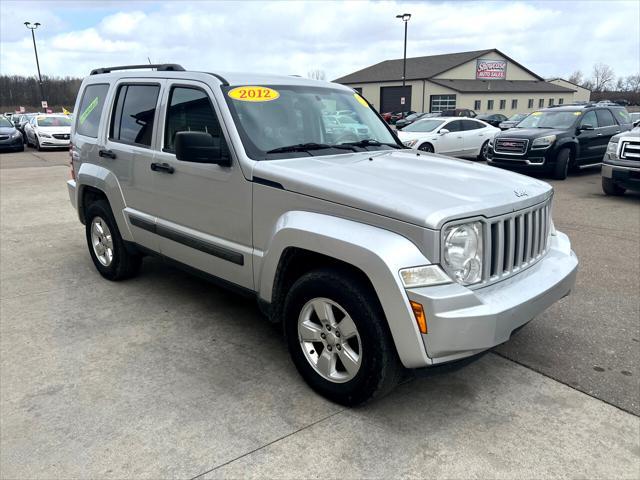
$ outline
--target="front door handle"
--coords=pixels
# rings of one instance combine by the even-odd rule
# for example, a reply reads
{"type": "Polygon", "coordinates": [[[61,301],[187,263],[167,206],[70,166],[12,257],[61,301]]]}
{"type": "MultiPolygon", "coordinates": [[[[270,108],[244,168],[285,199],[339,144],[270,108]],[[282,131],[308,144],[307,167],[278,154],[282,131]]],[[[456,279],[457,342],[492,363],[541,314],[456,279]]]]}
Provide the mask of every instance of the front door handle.
{"type": "Polygon", "coordinates": [[[597,133],[597,136],[600,137],[604,135],[603,133],[597,133]]]}
{"type": "Polygon", "coordinates": [[[103,149],[99,150],[98,154],[100,157],[104,157],[114,159],[116,158],[116,154],[111,150],[106,150],[103,149]]]}
{"type": "Polygon", "coordinates": [[[151,163],[150,167],[152,171],[168,173],[169,174],[173,174],[175,170],[172,166],[167,163],[159,163],[153,162],[155,163],[151,163]]]}

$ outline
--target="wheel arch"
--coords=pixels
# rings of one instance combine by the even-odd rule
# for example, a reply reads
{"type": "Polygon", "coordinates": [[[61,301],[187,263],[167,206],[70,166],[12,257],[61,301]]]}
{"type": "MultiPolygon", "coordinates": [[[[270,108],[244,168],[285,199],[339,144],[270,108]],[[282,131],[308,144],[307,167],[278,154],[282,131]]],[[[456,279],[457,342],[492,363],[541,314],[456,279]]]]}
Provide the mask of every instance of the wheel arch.
{"type": "Polygon", "coordinates": [[[349,269],[370,285],[377,298],[384,313],[398,354],[405,367],[418,367],[430,364],[424,345],[398,272],[402,268],[431,263],[411,241],[393,232],[354,221],[311,212],[294,211],[285,213],[278,221],[272,237],[254,273],[258,297],[263,304],[269,304],[269,312],[277,318],[281,313],[281,305],[290,285],[301,275],[320,266],[333,265],[349,269]]]}
{"type": "Polygon", "coordinates": [[[561,150],[566,148],[569,149],[570,155],[570,165],[574,165],[577,164],[579,153],[579,145],[576,141],[568,139],[557,146],[556,151],[554,157],[554,161],[556,160],[561,150]]]}
{"type": "Polygon", "coordinates": [[[81,222],[85,224],[85,210],[90,201],[102,198],[108,202],[113,214],[120,232],[124,240],[132,241],[133,237],[131,233],[127,222],[124,216],[123,211],[126,206],[119,181],[113,173],[103,167],[96,165],[87,163],[83,163],[80,167],[77,174],[77,208],[79,217],[81,222]]]}

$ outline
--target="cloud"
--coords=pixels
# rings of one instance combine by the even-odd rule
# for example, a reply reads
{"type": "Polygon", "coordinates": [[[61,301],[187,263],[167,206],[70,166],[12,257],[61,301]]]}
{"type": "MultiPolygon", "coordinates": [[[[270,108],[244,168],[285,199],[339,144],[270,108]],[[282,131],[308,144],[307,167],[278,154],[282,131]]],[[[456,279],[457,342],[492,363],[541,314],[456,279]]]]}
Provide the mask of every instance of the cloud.
{"type": "Polygon", "coordinates": [[[618,74],[628,75],[640,71],[640,5],[636,2],[427,2],[411,3],[362,1],[352,2],[134,2],[12,2],[3,0],[0,35],[0,68],[3,73],[34,74],[33,55],[28,31],[22,26],[23,18],[39,18],[43,26],[37,31],[42,70],[47,75],[85,75],[93,68],[106,65],[157,62],[179,63],[194,70],[217,71],[252,71],[306,75],[309,70],[322,69],[332,79],[386,59],[402,57],[403,27],[396,14],[410,11],[408,57],[496,47],[542,76],[567,75],[578,68],[588,73],[595,62],[609,63],[618,74]]]}

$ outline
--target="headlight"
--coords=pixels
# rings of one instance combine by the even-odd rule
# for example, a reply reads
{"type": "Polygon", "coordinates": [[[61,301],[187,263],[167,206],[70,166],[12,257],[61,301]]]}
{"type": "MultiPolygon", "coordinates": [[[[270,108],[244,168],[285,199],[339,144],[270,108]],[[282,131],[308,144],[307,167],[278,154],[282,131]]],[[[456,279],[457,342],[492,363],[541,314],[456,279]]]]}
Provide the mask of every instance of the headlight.
{"type": "Polygon", "coordinates": [[[483,240],[483,227],[481,222],[470,223],[448,227],[445,231],[444,237],[443,260],[445,268],[454,279],[459,283],[466,285],[473,284],[479,282],[482,278],[483,240]]]}
{"type": "Polygon", "coordinates": [[[444,284],[451,283],[451,279],[446,275],[438,265],[427,265],[425,266],[413,267],[400,270],[400,275],[405,288],[411,288],[444,284]]]}
{"type": "Polygon", "coordinates": [[[405,146],[410,147],[414,147],[418,141],[417,139],[415,140],[410,140],[403,142],[405,146]]]}
{"type": "Polygon", "coordinates": [[[46,133],[40,132],[36,132],[38,136],[46,138],[51,138],[51,135],[50,135],[46,133]]]}
{"type": "Polygon", "coordinates": [[[611,138],[607,146],[606,153],[609,159],[617,160],[618,158],[617,152],[619,139],[617,138],[611,138]]]}
{"type": "Polygon", "coordinates": [[[547,148],[551,146],[556,139],[556,135],[548,135],[550,136],[546,136],[534,139],[533,143],[532,144],[532,148],[547,148]]]}
{"type": "Polygon", "coordinates": [[[12,138],[17,138],[22,136],[21,132],[17,130],[13,133],[12,138]]]}

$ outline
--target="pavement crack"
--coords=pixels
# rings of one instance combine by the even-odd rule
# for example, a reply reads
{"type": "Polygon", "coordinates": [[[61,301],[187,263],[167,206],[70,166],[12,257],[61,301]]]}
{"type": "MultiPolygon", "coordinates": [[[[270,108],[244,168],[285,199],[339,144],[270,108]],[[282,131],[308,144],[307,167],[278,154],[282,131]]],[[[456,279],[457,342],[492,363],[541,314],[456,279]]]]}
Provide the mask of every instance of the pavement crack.
{"type": "Polygon", "coordinates": [[[640,418],[640,415],[630,410],[615,404],[610,401],[599,397],[574,386],[564,381],[541,370],[516,360],[496,351],[492,351],[492,353],[506,360],[514,363],[530,370],[552,380],[553,380],[574,390],[597,400],[613,407],[621,411],[640,418]]]}
{"type": "Polygon", "coordinates": [[[347,409],[341,409],[320,419],[306,425],[294,431],[273,440],[245,453],[214,467],[191,478],[190,480],[195,480],[234,462],[281,441],[300,432],[316,425],[345,411],[347,409]]]}

